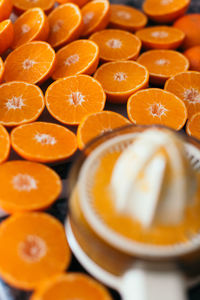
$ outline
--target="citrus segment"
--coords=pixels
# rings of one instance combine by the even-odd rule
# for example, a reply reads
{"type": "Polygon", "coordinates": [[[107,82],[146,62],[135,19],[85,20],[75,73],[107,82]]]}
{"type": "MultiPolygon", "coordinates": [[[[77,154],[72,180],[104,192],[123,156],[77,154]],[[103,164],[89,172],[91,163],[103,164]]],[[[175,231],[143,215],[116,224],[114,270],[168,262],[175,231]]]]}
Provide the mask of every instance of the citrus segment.
{"type": "Polygon", "coordinates": [[[155,89],[148,89],[140,91],[130,97],[127,104],[127,110],[129,118],[133,123],[141,125],[148,125],[157,124],[169,127],[175,130],[180,130],[184,125],[186,121],[187,117],[187,110],[183,101],[173,94],[169,92],[159,89],[153,88],[155,89]]]}
{"type": "Polygon", "coordinates": [[[99,46],[100,52],[100,57],[102,61],[128,60],[130,59],[135,60],[138,56],[141,49],[141,42],[139,38],[138,38],[134,35],[126,31],[114,29],[107,29],[94,33],[90,38],[90,40],[94,41],[99,46]]]}
{"type": "Polygon", "coordinates": [[[34,40],[40,40],[44,41],[48,38],[49,30],[49,26],[48,21],[46,16],[41,8],[33,8],[28,10],[17,19],[14,24],[14,39],[12,47],[15,48],[19,47],[21,45],[34,40]]]}
{"type": "Polygon", "coordinates": [[[147,49],[177,49],[182,43],[185,37],[185,34],[180,30],[179,29],[167,26],[152,26],[154,27],[150,27],[142,29],[136,32],[136,34],[141,40],[144,48],[147,49]]]}
{"type": "Polygon", "coordinates": [[[44,165],[32,162],[22,161],[10,161],[0,165],[0,180],[3,188],[1,188],[0,193],[0,207],[4,210],[10,213],[21,212],[44,209],[51,205],[58,197],[61,191],[61,181],[59,177],[53,170],[48,167],[44,165]]]}
{"type": "Polygon", "coordinates": [[[89,116],[84,117],[82,121],[78,127],[77,134],[78,141],[78,145],[80,149],[84,148],[87,143],[97,136],[113,130],[114,129],[130,124],[129,120],[124,117],[121,115],[115,112],[109,111],[103,111],[101,112],[96,113],[92,114],[87,115],[89,116]]]}
{"type": "MultiPolygon", "coordinates": [[[[5,128],[1,125],[0,126],[0,164],[7,160],[8,157],[10,152],[10,138],[8,133],[5,128]]],[[[3,188],[3,185],[2,186],[3,188]]]]}
{"type": "Polygon", "coordinates": [[[35,289],[42,281],[50,278],[59,274],[66,269],[69,264],[71,256],[63,227],[59,221],[50,215],[43,213],[17,213],[3,221],[0,226],[0,275],[7,283],[15,287],[27,290],[35,289]]]}
{"type": "Polygon", "coordinates": [[[188,72],[190,71],[182,73],[176,75],[168,80],[165,85],[165,90],[166,90],[174,94],[182,100],[183,100],[186,106],[188,113],[188,118],[191,118],[192,115],[198,112],[200,112],[200,73],[198,72],[188,72]]]}
{"type": "Polygon", "coordinates": [[[187,58],[182,54],[176,51],[172,50],[150,50],[146,52],[145,52],[139,57],[137,61],[141,64],[145,66],[148,70],[150,74],[150,81],[151,83],[160,85],[164,84],[167,79],[181,72],[187,71],[189,67],[189,62],[187,58]]]}
{"type": "Polygon", "coordinates": [[[188,121],[186,125],[186,131],[188,135],[193,137],[199,140],[200,140],[200,114],[199,112],[195,114],[188,120],[188,121]]]}
{"type": "Polygon", "coordinates": [[[12,130],[11,135],[11,143],[14,150],[22,157],[28,160],[42,162],[54,162],[64,160],[73,155],[77,148],[77,142],[75,134],[63,126],[51,123],[41,122],[32,123],[19,126],[12,130]]]}
{"type": "Polygon", "coordinates": [[[21,81],[25,81],[31,83],[41,83],[51,76],[52,72],[54,71],[56,59],[55,51],[53,49],[48,43],[40,41],[33,41],[35,42],[30,42],[20,46],[10,53],[6,59],[5,64],[5,71],[4,78],[6,82],[18,80],[21,81]]]}
{"type": "Polygon", "coordinates": [[[46,106],[51,115],[56,119],[62,123],[71,125],[75,125],[79,124],[84,116],[90,113],[94,113],[100,111],[102,111],[105,105],[106,97],[102,87],[98,81],[91,77],[87,75],[76,75],[74,76],[70,76],[59,80],[50,85],[46,92],[45,96],[46,102],[46,106]]]}
{"type": "Polygon", "coordinates": [[[12,6],[13,8],[12,1],[10,0],[0,0],[0,22],[6,19],[8,19],[12,11],[12,6]]]}
{"type": "Polygon", "coordinates": [[[86,3],[90,1],[91,0],[57,0],[58,3],[62,4],[69,3],[70,2],[75,4],[79,6],[80,7],[81,7],[86,4],[86,3]]]}
{"type": "Polygon", "coordinates": [[[56,61],[57,61],[55,70],[52,76],[54,80],[73,75],[80,74],[86,74],[90,75],[93,74],[97,67],[99,62],[99,48],[95,42],[91,41],[81,39],[83,40],[78,40],[71,43],[59,50],[56,54],[56,61]]]}
{"type": "Polygon", "coordinates": [[[147,22],[147,17],[140,11],[132,7],[127,5],[117,4],[111,4],[111,14],[110,18],[109,27],[127,30],[128,31],[134,32],[146,26],[147,22]]]}
{"type": "Polygon", "coordinates": [[[5,70],[3,61],[1,57],[0,58],[0,84],[3,78],[4,72],[4,70],[5,70]]]}
{"type": "Polygon", "coordinates": [[[47,12],[51,10],[53,7],[55,3],[55,0],[12,0],[13,2],[13,4],[16,10],[20,12],[23,12],[31,8],[39,7],[45,11],[47,12]]]}
{"type": "Polygon", "coordinates": [[[190,64],[190,68],[188,69],[200,72],[200,46],[196,46],[191,48],[190,48],[185,51],[184,54],[187,58],[188,59],[190,64]]]}
{"type": "Polygon", "coordinates": [[[11,82],[0,85],[0,123],[6,126],[14,126],[34,121],[39,117],[43,110],[45,106],[43,93],[40,88],[35,85],[24,82],[16,81],[11,82]]]}
{"type": "Polygon", "coordinates": [[[12,43],[13,43],[14,33],[12,22],[8,19],[9,20],[2,21],[0,24],[0,54],[2,54],[11,47],[12,43]]]}
{"type": "Polygon", "coordinates": [[[186,36],[182,46],[185,49],[195,46],[200,45],[200,14],[189,14],[180,18],[174,23],[174,27],[179,29],[184,32],[186,36]]]}
{"type": "Polygon", "coordinates": [[[168,23],[173,21],[184,14],[187,10],[189,6],[190,2],[190,0],[146,0],[143,5],[143,9],[144,11],[150,19],[159,23],[168,23]]]}
{"type": "Polygon", "coordinates": [[[108,24],[110,16],[110,6],[109,1],[105,0],[93,0],[86,4],[81,10],[83,17],[83,25],[84,23],[83,29],[82,36],[87,36],[97,31],[104,29],[108,24]]]}
{"type": "Polygon", "coordinates": [[[84,274],[78,273],[69,273],[67,274],[62,274],[56,278],[52,279],[45,283],[41,284],[32,296],[30,300],[70,300],[74,299],[85,300],[112,300],[111,296],[105,287],[88,276],[84,274]]]}
{"type": "Polygon", "coordinates": [[[76,39],[80,36],[81,33],[83,28],[82,17],[81,12],[77,5],[76,5],[72,3],[68,3],[59,6],[56,8],[49,14],[48,19],[50,27],[50,32],[48,40],[52,47],[57,48],[55,47],[60,47],[76,39]]]}
{"type": "Polygon", "coordinates": [[[138,90],[148,86],[149,74],[147,69],[139,63],[131,61],[117,61],[115,62],[109,62],[104,64],[98,68],[94,75],[94,76],[102,85],[104,90],[107,95],[109,101],[116,103],[123,103],[127,102],[129,96],[138,90]]]}

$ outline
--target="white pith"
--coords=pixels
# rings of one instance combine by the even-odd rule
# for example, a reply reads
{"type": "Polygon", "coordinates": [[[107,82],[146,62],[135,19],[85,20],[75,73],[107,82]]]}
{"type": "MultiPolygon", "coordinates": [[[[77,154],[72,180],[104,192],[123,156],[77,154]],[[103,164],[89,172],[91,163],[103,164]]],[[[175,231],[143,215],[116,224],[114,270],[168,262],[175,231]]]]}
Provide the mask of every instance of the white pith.
{"type": "Polygon", "coordinates": [[[36,190],[37,188],[37,182],[34,177],[33,177],[28,174],[20,174],[22,173],[15,175],[12,180],[12,184],[14,189],[19,191],[23,191],[30,192],[32,190],[36,190]]]}

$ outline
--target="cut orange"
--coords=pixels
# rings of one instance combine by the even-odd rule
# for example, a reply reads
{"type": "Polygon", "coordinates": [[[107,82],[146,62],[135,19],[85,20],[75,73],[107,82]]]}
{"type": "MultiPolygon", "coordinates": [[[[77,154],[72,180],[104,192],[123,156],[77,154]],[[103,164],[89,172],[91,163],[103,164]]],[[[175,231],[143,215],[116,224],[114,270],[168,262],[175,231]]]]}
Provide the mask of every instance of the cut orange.
{"type": "Polygon", "coordinates": [[[17,11],[21,13],[31,8],[39,7],[45,11],[48,12],[54,7],[55,1],[56,0],[12,0],[14,6],[17,11]]]}
{"type": "Polygon", "coordinates": [[[148,86],[149,74],[147,69],[139,63],[131,61],[117,61],[115,62],[109,62],[104,64],[98,68],[94,75],[94,76],[102,85],[104,90],[107,95],[109,101],[116,103],[127,103],[128,97],[134,93],[138,90],[144,88],[148,86]]]}
{"type": "Polygon", "coordinates": [[[17,288],[28,290],[34,289],[43,281],[60,274],[62,272],[68,267],[71,257],[71,255],[63,227],[59,221],[53,217],[45,213],[34,213],[28,212],[26,213],[18,213],[8,218],[1,223],[0,230],[0,275],[7,283],[17,288]]]}
{"type": "Polygon", "coordinates": [[[192,70],[200,72],[200,45],[198,46],[197,46],[187,49],[184,53],[184,54],[187,58],[189,60],[190,66],[190,70],[192,70]]]}
{"type": "Polygon", "coordinates": [[[156,22],[161,23],[168,23],[173,21],[184,14],[187,10],[191,1],[192,0],[146,0],[143,5],[143,9],[144,11],[150,19],[156,22]]]}
{"type": "Polygon", "coordinates": [[[4,64],[2,59],[0,56],[0,83],[1,83],[4,73],[5,67],[4,69],[4,64]]]}
{"type": "Polygon", "coordinates": [[[5,128],[1,125],[0,126],[0,164],[7,160],[10,152],[10,138],[8,133],[5,128]]]}
{"type": "Polygon", "coordinates": [[[10,14],[11,14],[13,5],[12,4],[12,0],[0,0],[0,22],[4,20],[9,18],[10,14]]]}
{"type": "Polygon", "coordinates": [[[11,135],[11,143],[14,150],[22,157],[26,159],[31,161],[46,162],[55,162],[64,160],[68,158],[73,155],[77,148],[77,142],[75,134],[63,126],[51,123],[41,122],[35,122],[33,123],[27,124],[19,126],[12,130],[11,135]]]}
{"type": "Polygon", "coordinates": [[[7,19],[9,20],[2,21],[0,24],[0,55],[4,53],[4,52],[10,48],[13,42],[14,34],[13,26],[11,20],[7,19]]]}
{"type": "Polygon", "coordinates": [[[87,36],[97,31],[104,29],[108,24],[110,16],[110,6],[109,1],[105,0],[94,0],[84,5],[81,11],[83,16],[83,25],[84,23],[83,29],[82,36],[87,36]]]}
{"type": "Polygon", "coordinates": [[[102,87],[98,81],[91,77],[87,75],[77,75],[73,76],[70,76],[59,80],[50,85],[47,90],[45,96],[46,102],[46,106],[50,114],[56,119],[62,123],[71,125],[75,125],[79,124],[84,116],[90,113],[94,113],[103,110],[105,105],[106,97],[102,87]]]}
{"type": "Polygon", "coordinates": [[[147,22],[147,17],[140,11],[130,6],[126,5],[115,4],[111,4],[111,15],[110,20],[109,27],[127,30],[128,31],[134,32],[146,26],[147,22]]]}
{"type": "Polygon", "coordinates": [[[62,4],[69,3],[70,2],[75,4],[79,6],[80,7],[81,7],[90,1],[91,0],[57,0],[58,3],[62,4]]]}
{"type": "Polygon", "coordinates": [[[141,42],[139,38],[138,38],[134,35],[126,31],[114,29],[107,29],[94,33],[90,38],[91,40],[95,42],[99,46],[100,52],[100,57],[102,61],[128,60],[131,59],[131,60],[135,60],[138,56],[141,49],[141,42]]]}
{"type": "Polygon", "coordinates": [[[127,111],[129,118],[133,123],[141,125],[148,125],[157,124],[169,127],[175,130],[180,130],[184,125],[186,121],[187,117],[187,110],[185,105],[183,101],[173,94],[164,90],[155,88],[154,89],[150,88],[152,89],[148,89],[140,91],[130,97],[127,104],[127,111]]]}
{"type": "Polygon", "coordinates": [[[163,85],[167,79],[181,72],[184,72],[188,70],[189,66],[189,62],[187,58],[182,54],[176,51],[172,50],[149,50],[141,55],[138,59],[137,61],[141,64],[145,66],[148,70],[150,74],[150,81],[151,83],[159,85],[163,85]]]}
{"type": "Polygon", "coordinates": [[[48,38],[49,30],[49,26],[48,21],[46,16],[41,8],[33,8],[28,10],[17,19],[14,24],[14,41],[12,47],[15,48],[19,47],[21,45],[34,40],[40,40],[44,41],[48,38]]]}
{"type": "Polygon", "coordinates": [[[22,161],[10,161],[0,165],[0,179],[2,186],[0,193],[0,207],[7,212],[11,213],[20,212],[39,210],[44,209],[50,206],[58,197],[61,191],[61,181],[59,177],[53,170],[48,167],[44,165],[32,162],[22,161]]]}
{"type": "Polygon", "coordinates": [[[50,27],[50,32],[48,40],[51,45],[55,48],[60,47],[78,38],[80,35],[82,31],[83,27],[82,17],[81,12],[78,6],[72,3],[68,3],[59,6],[56,8],[49,14],[48,19],[50,27]]]}
{"type": "Polygon", "coordinates": [[[114,129],[130,124],[129,120],[124,117],[121,115],[115,112],[109,111],[104,111],[96,113],[87,115],[88,116],[84,117],[82,121],[78,127],[77,135],[78,141],[78,145],[80,149],[84,148],[86,144],[94,138],[100,135],[113,130],[114,129]]]}
{"type": "Polygon", "coordinates": [[[46,282],[41,284],[31,297],[30,300],[70,300],[74,299],[85,300],[112,300],[111,296],[105,287],[88,276],[84,274],[78,273],[69,273],[67,274],[63,274],[51,280],[46,281],[46,282]]]}
{"type": "Polygon", "coordinates": [[[14,126],[35,121],[41,114],[45,106],[43,93],[40,88],[35,85],[24,82],[18,81],[14,81],[0,85],[0,124],[3,124],[5,126],[14,126]]]}
{"type": "Polygon", "coordinates": [[[80,74],[86,74],[90,75],[94,73],[98,65],[99,61],[99,48],[95,42],[87,40],[78,40],[71,43],[59,50],[56,54],[56,58],[57,62],[55,70],[52,76],[54,80],[73,75],[80,74]]]}
{"type": "Polygon", "coordinates": [[[5,71],[4,78],[6,82],[19,80],[20,81],[25,81],[31,83],[39,83],[39,84],[43,82],[50,77],[54,70],[56,61],[56,57],[55,52],[51,46],[48,43],[40,41],[33,41],[35,42],[30,42],[20,46],[8,55],[5,62],[5,71]]]}
{"type": "Polygon", "coordinates": [[[175,22],[173,26],[181,30],[185,33],[186,36],[182,46],[185,49],[199,45],[200,45],[200,13],[198,14],[189,14],[184,16],[180,18],[175,22]]]}
{"type": "Polygon", "coordinates": [[[193,137],[199,140],[200,140],[200,112],[199,112],[195,114],[188,120],[188,121],[186,125],[186,132],[188,135],[193,137]]]}
{"type": "Polygon", "coordinates": [[[179,29],[167,26],[152,26],[154,27],[150,27],[139,30],[136,34],[141,40],[143,45],[143,48],[148,49],[177,49],[182,43],[185,37],[185,34],[180,30],[179,29]]]}
{"type": "Polygon", "coordinates": [[[192,115],[198,112],[200,112],[200,73],[198,72],[192,72],[187,71],[189,72],[180,73],[172,77],[166,82],[165,86],[165,90],[166,90],[174,94],[182,100],[183,100],[187,108],[188,114],[188,118],[191,118],[192,115]]]}

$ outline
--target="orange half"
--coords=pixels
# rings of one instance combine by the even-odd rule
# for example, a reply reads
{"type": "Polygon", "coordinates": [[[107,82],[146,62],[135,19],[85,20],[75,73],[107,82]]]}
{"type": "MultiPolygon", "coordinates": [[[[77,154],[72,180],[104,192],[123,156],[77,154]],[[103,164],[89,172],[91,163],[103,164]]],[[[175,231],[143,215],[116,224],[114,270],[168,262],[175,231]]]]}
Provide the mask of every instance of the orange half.
{"type": "Polygon", "coordinates": [[[63,226],[57,219],[45,213],[16,213],[2,222],[0,228],[0,275],[7,283],[14,287],[25,290],[33,290],[45,280],[58,275],[68,267],[71,257],[70,251],[63,226]]]}
{"type": "Polygon", "coordinates": [[[104,109],[106,98],[106,96],[101,85],[98,81],[91,77],[87,75],[77,75],[73,76],[66,77],[57,81],[50,85],[47,90],[45,96],[46,102],[46,106],[50,114],[56,119],[62,123],[72,125],[77,125],[80,123],[84,116],[90,113],[95,113],[104,109]]]}
{"type": "Polygon", "coordinates": [[[56,61],[56,55],[53,49],[48,43],[40,41],[30,42],[22,45],[9,54],[5,61],[5,69],[4,78],[6,82],[13,81],[23,81],[35,84],[44,82],[45,80],[49,78],[54,70],[56,61]]]}
{"type": "Polygon", "coordinates": [[[116,103],[127,103],[128,97],[134,93],[138,90],[144,88],[148,86],[149,74],[147,69],[139,63],[131,61],[116,61],[114,62],[109,62],[102,65],[98,68],[93,77],[98,80],[101,84],[104,90],[107,95],[109,101],[116,103]]]}
{"type": "Polygon", "coordinates": [[[12,4],[12,0],[0,0],[0,22],[6,19],[8,19],[12,11],[13,6],[12,4]]]}
{"type": "Polygon", "coordinates": [[[17,11],[17,12],[21,12],[20,13],[32,8],[38,7],[42,9],[46,12],[48,12],[54,7],[55,1],[56,0],[36,0],[38,1],[30,0],[31,1],[23,0],[12,0],[14,7],[17,11]]]}
{"type": "Polygon", "coordinates": [[[73,155],[77,148],[77,140],[75,134],[68,129],[60,125],[55,124],[51,123],[41,122],[36,122],[28,124],[21,125],[12,130],[11,135],[11,143],[14,150],[22,157],[26,159],[31,161],[46,162],[54,162],[66,160],[68,158],[73,155]]]}
{"type": "Polygon", "coordinates": [[[173,94],[164,90],[155,88],[139,91],[130,97],[127,104],[127,111],[129,118],[133,123],[141,125],[150,125],[157,124],[169,127],[175,130],[179,130],[185,125],[187,118],[187,110],[185,105],[183,101],[173,94]]]}
{"type": "Polygon", "coordinates": [[[8,133],[6,129],[1,125],[0,126],[0,164],[6,161],[7,160],[10,153],[10,138],[8,133]]]}
{"type": "Polygon", "coordinates": [[[7,212],[12,213],[30,211],[39,210],[44,209],[50,206],[58,197],[61,191],[61,181],[59,177],[53,170],[48,167],[44,165],[32,162],[22,161],[10,161],[0,165],[0,179],[2,186],[0,193],[0,207],[7,212]]]}
{"type": "Polygon", "coordinates": [[[145,14],[140,11],[141,10],[136,9],[131,6],[119,4],[111,4],[111,15],[109,25],[109,27],[121,29],[133,32],[142,28],[146,26],[148,20],[145,14]]]}
{"type": "Polygon", "coordinates": [[[44,109],[45,105],[43,93],[41,89],[35,85],[24,82],[18,81],[14,81],[0,85],[0,124],[3,124],[5,126],[14,126],[35,121],[41,114],[44,109]]]}
{"type": "Polygon", "coordinates": [[[13,42],[14,34],[13,25],[11,21],[12,20],[7,19],[7,20],[1,22],[0,25],[0,55],[4,53],[4,52],[10,48],[13,42]]]}
{"type": "Polygon", "coordinates": [[[107,29],[105,30],[99,31],[93,34],[90,38],[90,40],[94,41],[99,47],[100,51],[100,57],[103,62],[107,61],[126,60],[135,60],[138,56],[141,49],[141,42],[139,38],[132,34],[128,32],[123,30],[111,29],[107,29]]]}

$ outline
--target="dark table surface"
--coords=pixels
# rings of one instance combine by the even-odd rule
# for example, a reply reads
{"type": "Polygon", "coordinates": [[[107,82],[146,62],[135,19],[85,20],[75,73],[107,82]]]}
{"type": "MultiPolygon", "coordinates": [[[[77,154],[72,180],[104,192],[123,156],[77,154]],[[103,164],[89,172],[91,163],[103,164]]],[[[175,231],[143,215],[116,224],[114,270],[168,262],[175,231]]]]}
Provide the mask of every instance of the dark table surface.
{"type": "MultiPolygon", "coordinates": [[[[0,279],[0,300],[28,300],[31,293],[29,293],[18,290],[12,288],[7,285],[0,279]]],[[[57,218],[63,223],[64,223],[67,213],[68,208],[67,207],[67,197],[62,196],[64,197],[60,199],[47,211],[51,214],[57,218]]],[[[61,177],[64,180],[66,180],[68,173],[73,162],[74,161],[52,167],[61,177]]],[[[200,300],[200,285],[196,285],[188,291],[188,300],[200,300]]],[[[141,8],[143,0],[112,0],[109,2],[116,3],[122,3],[127,4],[133,6],[137,8],[141,8]]],[[[86,273],[77,260],[73,257],[70,267],[68,271],[78,272],[82,272],[86,273]]],[[[200,14],[200,0],[192,0],[189,10],[190,13],[199,12],[200,14]]],[[[110,290],[114,300],[121,300],[120,296],[114,291],[110,290]]],[[[46,114],[40,119],[42,120],[46,120],[46,114]]],[[[113,110],[120,111],[119,107],[115,107],[117,108],[113,110]]],[[[124,115],[124,109],[122,106],[122,112],[124,115]]],[[[109,109],[109,104],[107,108],[109,109]]],[[[200,276],[200,270],[199,273],[200,276]]]]}

